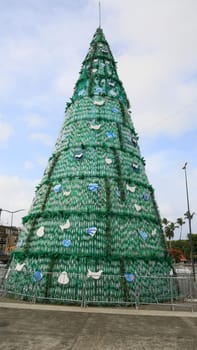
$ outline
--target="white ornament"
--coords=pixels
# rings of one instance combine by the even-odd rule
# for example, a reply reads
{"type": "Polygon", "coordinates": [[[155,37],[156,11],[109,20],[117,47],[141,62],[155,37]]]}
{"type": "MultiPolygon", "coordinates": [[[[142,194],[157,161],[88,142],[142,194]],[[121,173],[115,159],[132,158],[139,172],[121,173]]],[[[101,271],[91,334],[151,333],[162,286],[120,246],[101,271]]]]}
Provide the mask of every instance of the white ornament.
{"type": "Polygon", "coordinates": [[[91,123],[90,128],[90,129],[97,130],[99,130],[101,126],[101,124],[99,125],[92,125],[91,123]]]}
{"type": "Polygon", "coordinates": [[[58,281],[59,283],[64,285],[69,283],[69,280],[68,275],[66,271],[63,271],[58,278],[58,281]]]}
{"type": "Polygon", "coordinates": [[[44,226],[41,226],[37,231],[36,233],[38,237],[43,237],[44,235],[44,228],[45,230],[44,226]]]}
{"type": "Polygon", "coordinates": [[[61,225],[60,226],[61,230],[63,231],[65,229],[69,229],[70,227],[70,223],[69,219],[68,219],[65,224],[61,225]]]}
{"type": "Polygon", "coordinates": [[[106,100],[96,100],[95,99],[94,104],[100,106],[104,105],[105,101],[106,100]]]}
{"type": "Polygon", "coordinates": [[[130,187],[127,183],[126,185],[126,189],[131,192],[134,193],[136,189],[136,186],[130,187]]]}
{"type": "Polygon", "coordinates": [[[155,236],[157,234],[157,230],[155,228],[151,233],[152,236],[155,236]]]}
{"type": "Polygon", "coordinates": [[[112,159],[109,158],[105,158],[105,161],[107,165],[110,165],[112,163],[112,159]]]}
{"type": "Polygon", "coordinates": [[[170,272],[170,276],[173,276],[174,272],[173,274],[173,269],[171,269],[170,272]]]}
{"type": "Polygon", "coordinates": [[[98,279],[100,278],[103,271],[101,270],[100,270],[97,272],[93,272],[88,269],[87,277],[89,278],[90,277],[97,280],[98,279]]]}
{"type": "Polygon", "coordinates": [[[137,204],[134,205],[134,206],[136,210],[136,211],[140,211],[142,209],[141,206],[140,206],[137,204]]]}
{"type": "Polygon", "coordinates": [[[66,197],[70,195],[71,191],[64,191],[63,193],[66,197]]]}
{"type": "Polygon", "coordinates": [[[19,272],[23,270],[23,268],[25,265],[25,263],[19,264],[21,263],[17,263],[16,268],[15,266],[15,270],[19,272]]]}

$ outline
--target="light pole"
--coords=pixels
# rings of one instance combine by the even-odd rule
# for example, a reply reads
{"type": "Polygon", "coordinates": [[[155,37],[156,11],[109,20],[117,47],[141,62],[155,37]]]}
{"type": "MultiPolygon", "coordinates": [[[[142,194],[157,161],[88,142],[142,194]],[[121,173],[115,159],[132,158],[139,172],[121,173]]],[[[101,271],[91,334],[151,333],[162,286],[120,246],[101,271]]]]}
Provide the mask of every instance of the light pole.
{"type": "Polygon", "coordinates": [[[10,244],[10,238],[12,233],[13,221],[13,215],[18,212],[23,211],[26,209],[21,209],[13,211],[8,210],[6,209],[2,209],[1,207],[0,212],[1,213],[3,211],[7,212],[11,214],[11,221],[10,230],[7,241],[6,242],[6,250],[7,252],[10,244]]]}
{"type": "Polygon", "coordinates": [[[195,280],[195,272],[194,255],[193,242],[192,237],[192,233],[191,222],[192,216],[190,212],[189,194],[188,188],[187,171],[187,161],[182,169],[184,170],[185,176],[186,193],[187,203],[187,211],[188,215],[187,215],[189,226],[189,235],[188,233],[190,243],[191,251],[191,257],[192,267],[194,282],[195,280]]]}

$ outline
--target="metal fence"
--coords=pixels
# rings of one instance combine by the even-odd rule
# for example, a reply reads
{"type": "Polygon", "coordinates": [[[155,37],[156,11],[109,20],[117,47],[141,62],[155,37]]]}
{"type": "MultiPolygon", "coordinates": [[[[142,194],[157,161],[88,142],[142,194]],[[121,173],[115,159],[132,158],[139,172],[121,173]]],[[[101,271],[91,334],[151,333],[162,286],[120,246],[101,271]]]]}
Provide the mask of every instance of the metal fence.
{"type": "Polygon", "coordinates": [[[45,303],[70,305],[75,304],[85,307],[89,305],[110,306],[130,306],[138,308],[143,305],[155,304],[160,305],[169,305],[173,311],[174,306],[190,306],[193,312],[196,295],[195,283],[191,274],[187,274],[178,276],[135,276],[135,284],[135,288],[127,288],[125,297],[125,291],[123,287],[125,280],[125,276],[103,275],[99,280],[95,280],[84,275],[76,274],[70,274],[71,280],[78,281],[77,287],[71,283],[65,284],[56,283],[46,290],[46,279],[52,281],[57,279],[57,272],[45,273],[42,279],[38,281],[33,281],[31,272],[23,271],[18,272],[4,267],[0,267],[0,296],[9,297],[29,301],[35,303],[40,302],[45,303]],[[25,283],[22,288],[18,288],[18,275],[25,283]],[[146,298],[142,292],[144,284],[146,287],[146,298]],[[12,275],[12,283],[10,283],[8,276],[12,275]]]}

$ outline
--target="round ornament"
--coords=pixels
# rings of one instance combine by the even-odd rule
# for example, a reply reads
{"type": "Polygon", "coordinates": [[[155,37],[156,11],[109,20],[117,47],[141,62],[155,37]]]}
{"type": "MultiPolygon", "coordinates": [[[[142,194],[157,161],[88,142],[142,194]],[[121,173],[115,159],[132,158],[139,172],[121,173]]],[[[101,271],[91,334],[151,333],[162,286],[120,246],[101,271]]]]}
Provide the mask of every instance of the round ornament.
{"type": "Polygon", "coordinates": [[[57,193],[61,192],[62,186],[61,184],[58,184],[54,186],[53,189],[54,192],[57,193]]]}
{"type": "Polygon", "coordinates": [[[43,277],[42,273],[40,271],[36,271],[33,276],[35,282],[36,280],[36,282],[40,281],[43,277]]]}
{"type": "Polygon", "coordinates": [[[145,192],[144,191],[143,196],[144,201],[148,201],[149,199],[149,194],[145,192]]]}
{"type": "Polygon", "coordinates": [[[146,240],[148,238],[148,234],[144,231],[143,230],[139,232],[140,235],[143,240],[146,240]]]}
{"type": "Polygon", "coordinates": [[[69,240],[63,240],[62,242],[63,246],[67,248],[68,247],[71,245],[71,241],[69,240]]]}
{"type": "Polygon", "coordinates": [[[128,283],[129,282],[133,282],[135,278],[135,276],[133,274],[127,273],[124,275],[128,283]]]}
{"type": "Polygon", "coordinates": [[[112,131],[108,131],[106,134],[107,137],[111,139],[114,139],[116,137],[114,133],[112,131]]]}

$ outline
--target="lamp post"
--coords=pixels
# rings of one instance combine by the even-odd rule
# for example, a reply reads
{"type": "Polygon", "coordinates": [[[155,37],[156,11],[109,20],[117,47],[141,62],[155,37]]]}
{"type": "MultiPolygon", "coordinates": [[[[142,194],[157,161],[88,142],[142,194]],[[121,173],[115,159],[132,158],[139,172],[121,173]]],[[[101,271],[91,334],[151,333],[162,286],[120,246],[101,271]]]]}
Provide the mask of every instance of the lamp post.
{"type": "Polygon", "coordinates": [[[10,239],[12,231],[13,223],[13,215],[18,212],[23,211],[26,209],[21,209],[13,211],[8,210],[6,209],[2,209],[1,207],[0,212],[1,213],[3,211],[7,212],[11,214],[11,222],[10,229],[7,241],[6,242],[6,250],[7,252],[10,244],[10,239]]]}
{"type": "Polygon", "coordinates": [[[195,281],[195,272],[194,255],[193,243],[192,236],[192,231],[191,222],[192,216],[190,212],[189,194],[188,188],[187,171],[187,161],[182,169],[184,170],[185,176],[186,193],[187,203],[187,211],[188,215],[187,215],[189,226],[189,235],[188,233],[190,243],[191,251],[191,255],[192,269],[194,281],[195,281]]]}

